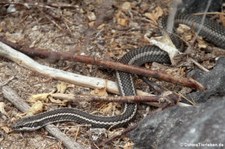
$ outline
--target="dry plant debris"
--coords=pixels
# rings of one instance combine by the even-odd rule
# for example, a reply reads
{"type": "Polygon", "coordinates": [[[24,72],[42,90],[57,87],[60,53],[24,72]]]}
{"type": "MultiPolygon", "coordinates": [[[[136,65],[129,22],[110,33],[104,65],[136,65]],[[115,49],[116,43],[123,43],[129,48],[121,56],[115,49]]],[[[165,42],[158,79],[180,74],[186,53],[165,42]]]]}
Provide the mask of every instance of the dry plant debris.
{"type": "MultiPolygon", "coordinates": [[[[32,2],[20,0],[14,3],[10,0],[0,2],[0,35],[5,37],[11,41],[22,44],[45,49],[52,49],[62,52],[68,51],[74,54],[88,55],[100,58],[103,57],[107,59],[118,59],[131,48],[139,47],[148,44],[143,35],[150,29],[156,26],[158,18],[166,13],[167,8],[164,6],[169,6],[169,0],[163,1],[144,0],[139,2],[135,1],[98,0],[70,1],[66,0],[48,1],[49,3],[36,0],[32,2]]],[[[72,86],[68,87],[63,84],[59,85],[59,81],[50,79],[46,77],[39,75],[5,59],[0,58],[0,81],[5,83],[13,89],[25,100],[33,95],[42,96],[45,94],[44,99],[57,87],[58,93],[64,93],[82,95],[92,95],[107,96],[105,88],[98,90],[92,90],[88,88],[82,88],[78,86],[72,86]]],[[[3,113],[6,113],[7,117],[1,115],[0,120],[0,131],[1,135],[0,140],[0,147],[16,149],[17,148],[63,148],[62,144],[50,136],[43,130],[27,133],[9,133],[9,124],[16,119],[18,112],[10,103],[0,97],[0,103],[4,102],[3,113]]],[[[122,129],[104,132],[102,136],[96,138],[89,128],[82,125],[76,125],[69,123],[63,123],[58,126],[68,135],[76,139],[77,142],[86,146],[93,146],[98,147],[98,143],[121,132],[122,129]]],[[[105,70],[101,70],[97,67],[79,63],[60,61],[55,61],[55,57],[50,57],[46,59],[34,59],[38,62],[52,67],[82,74],[89,76],[95,76],[103,78],[114,79],[111,72],[105,70]]],[[[104,103],[98,103],[92,104],[85,102],[76,106],[83,110],[106,114],[119,113],[120,104],[104,103]]],[[[193,57],[205,67],[208,69],[213,67],[215,55],[207,52],[205,49],[195,51],[193,57]]],[[[105,145],[106,148],[132,148],[132,143],[127,137],[123,136],[105,145]]],[[[167,68],[167,71],[171,71],[175,74],[179,73],[185,76],[185,68],[167,68]]],[[[180,87],[166,83],[165,82],[164,87],[174,91],[179,91],[180,87]]],[[[62,103],[57,101],[51,100],[55,104],[48,104],[44,103],[45,107],[49,105],[48,109],[56,107],[62,103]]],[[[209,45],[198,38],[198,47],[204,48],[209,45]]],[[[140,117],[146,113],[146,109],[141,107],[137,117],[140,117]]],[[[141,84],[137,84],[138,88],[145,90],[149,90],[147,86],[141,84]]],[[[219,14],[219,18],[224,25],[224,15],[219,14]]],[[[181,38],[189,40],[192,35],[188,34],[181,38]]],[[[155,69],[166,68],[163,66],[157,65],[155,69]]],[[[141,119],[137,119],[134,123],[141,119]]]]}

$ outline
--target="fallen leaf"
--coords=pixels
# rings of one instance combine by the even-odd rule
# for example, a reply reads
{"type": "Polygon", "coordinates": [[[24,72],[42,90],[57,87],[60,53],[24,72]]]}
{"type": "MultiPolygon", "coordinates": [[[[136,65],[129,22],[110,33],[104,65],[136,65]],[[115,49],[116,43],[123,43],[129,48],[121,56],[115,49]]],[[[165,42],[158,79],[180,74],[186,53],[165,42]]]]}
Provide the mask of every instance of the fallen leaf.
{"type": "Polygon", "coordinates": [[[129,20],[127,19],[122,18],[118,18],[117,21],[118,24],[122,26],[128,26],[129,22],[129,20]]]}
{"type": "Polygon", "coordinates": [[[126,142],[123,148],[124,149],[133,149],[134,145],[134,143],[129,141],[130,142],[126,142]]]}
{"type": "Polygon", "coordinates": [[[5,126],[1,126],[0,128],[6,133],[9,134],[7,133],[11,132],[11,129],[9,127],[5,126]]]}
{"type": "Polygon", "coordinates": [[[64,82],[61,82],[57,84],[56,89],[57,87],[57,92],[60,93],[65,93],[66,89],[68,88],[68,84],[64,82]]]}
{"type": "Polygon", "coordinates": [[[43,111],[43,107],[44,107],[43,103],[40,101],[38,101],[31,106],[31,107],[26,113],[27,116],[31,116],[37,113],[39,113],[43,111]]]}
{"type": "Polygon", "coordinates": [[[148,12],[143,15],[145,16],[156,24],[157,24],[157,22],[160,16],[161,17],[163,15],[163,11],[161,7],[157,6],[152,12],[148,12]]]}
{"type": "Polygon", "coordinates": [[[207,47],[207,43],[201,38],[197,38],[198,43],[197,41],[198,44],[197,44],[199,48],[203,48],[203,49],[207,47]]]}
{"type": "Polygon", "coordinates": [[[107,103],[109,104],[105,104],[102,108],[101,106],[100,112],[101,110],[101,113],[106,114],[104,115],[110,114],[114,111],[115,107],[115,104],[111,103],[107,103]]]}
{"type": "Polygon", "coordinates": [[[127,16],[121,11],[118,11],[118,14],[117,12],[115,16],[116,20],[117,24],[118,24],[122,26],[128,26],[129,24],[129,20],[127,16]]]}
{"type": "Polygon", "coordinates": [[[43,101],[49,100],[48,99],[48,95],[49,97],[50,93],[44,93],[40,94],[32,95],[27,101],[30,103],[34,103],[40,100],[43,101]]]}
{"type": "Polygon", "coordinates": [[[53,103],[59,104],[60,105],[65,106],[68,101],[69,100],[64,100],[56,99],[51,96],[49,96],[49,100],[53,103]]]}
{"type": "Polygon", "coordinates": [[[108,94],[106,90],[106,88],[102,88],[98,89],[96,87],[96,89],[91,91],[91,95],[99,96],[104,97],[108,96],[108,94]]]}

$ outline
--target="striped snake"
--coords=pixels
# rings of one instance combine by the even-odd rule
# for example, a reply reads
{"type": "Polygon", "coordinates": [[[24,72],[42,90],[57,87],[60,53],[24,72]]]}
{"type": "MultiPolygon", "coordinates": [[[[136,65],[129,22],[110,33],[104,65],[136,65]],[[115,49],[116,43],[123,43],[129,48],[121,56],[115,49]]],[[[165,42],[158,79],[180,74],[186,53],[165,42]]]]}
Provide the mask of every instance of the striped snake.
{"type": "MultiPolygon", "coordinates": [[[[48,124],[53,123],[65,121],[74,121],[78,123],[82,123],[91,124],[92,127],[105,128],[117,127],[125,125],[129,122],[134,118],[137,111],[137,104],[133,103],[125,103],[123,112],[119,115],[109,117],[107,116],[99,116],[90,114],[75,108],[62,108],[54,110],[49,111],[29,117],[27,117],[17,121],[12,127],[15,130],[20,130],[18,131],[27,130],[35,130],[40,128],[48,124]]],[[[221,48],[225,48],[225,27],[218,24],[206,18],[203,24],[201,26],[201,17],[190,15],[180,14],[175,17],[175,24],[185,24],[193,28],[196,32],[199,31],[199,35],[203,37],[208,41],[221,48]]],[[[146,47],[139,48],[132,50],[124,55],[120,60],[121,63],[138,66],[142,65],[147,62],[171,63],[168,54],[164,51],[155,46],[144,46],[146,47]]],[[[117,71],[116,74],[117,80],[119,87],[121,96],[129,96],[136,95],[136,90],[133,82],[132,75],[128,73],[117,71]]]]}

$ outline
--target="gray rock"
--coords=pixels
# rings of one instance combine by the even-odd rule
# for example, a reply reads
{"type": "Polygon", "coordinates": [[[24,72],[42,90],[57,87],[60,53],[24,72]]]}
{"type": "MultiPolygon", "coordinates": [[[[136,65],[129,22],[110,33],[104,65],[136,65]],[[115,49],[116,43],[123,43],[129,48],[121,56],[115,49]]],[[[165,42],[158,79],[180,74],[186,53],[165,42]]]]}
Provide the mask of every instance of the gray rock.
{"type": "Polygon", "coordinates": [[[206,90],[204,91],[197,91],[192,93],[188,95],[189,98],[195,100],[196,103],[204,102],[212,97],[221,97],[225,96],[225,58],[219,58],[217,62],[215,67],[213,69],[206,73],[204,73],[199,70],[195,70],[192,72],[191,77],[196,80],[203,84],[204,87],[206,87],[206,90]]]}
{"type": "MultiPolygon", "coordinates": [[[[196,107],[172,107],[160,112],[154,113],[146,117],[139,125],[136,129],[129,134],[131,138],[135,144],[135,148],[141,149],[162,148],[175,148],[183,148],[187,149],[189,146],[187,145],[223,145],[221,148],[225,147],[225,101],[225,97],[220,100],[211,100],[206,103],[199,105],[196,107]]],[[[200,146],[196,148],[203,148],[200,146]]]]}
{"type": "MultiPolygon", "coordinates": [[[[180,6],[178,8],[178,12],[181,13],[190,13],[205,12],[206,7],[207,9],[207,4],[209,0],[182,0],[182,2],[180,6]]],[[[211,0],[211,4],[209,6],[208,12],[220,12],[223,1],[224,0],[211,0]]]]}
{"type": "Polygon", "coordinates": [[[162,111],[153,113],[142,120],[136,129],[129,133],[131,138],[135,144],[135,148],[142,149],[146,149],[157,148],[161,149],[168,148],[211,148],[225,148],[225,58],[220,58],[217,62],[216,66],[209,72],[205,73],[198,70],[194,71],[192,75],[195,79],[204,85],[207,89],[202,92],[199,91],[189,94],[189,97],[193,99],[200,104],[194,107],[182,107],[176,106],[168,108],[162,111]]]}

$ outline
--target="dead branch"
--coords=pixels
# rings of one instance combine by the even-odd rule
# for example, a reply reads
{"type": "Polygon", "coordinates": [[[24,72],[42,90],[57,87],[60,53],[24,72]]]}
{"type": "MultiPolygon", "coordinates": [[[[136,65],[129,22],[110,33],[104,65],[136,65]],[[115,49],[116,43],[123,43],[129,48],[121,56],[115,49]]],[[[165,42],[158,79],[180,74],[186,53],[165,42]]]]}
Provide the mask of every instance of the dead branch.
{"type": "MultiPolygon", "coordinates": [[[[45,126],[45,129],[53,136],[62,142],[66,148],[70,149],[74,149],[74,148],[78,149],[82,149],[85,148],[74,140],[70,138],[60,131],[55,125],[52,124],[50,125],[45,126]]],[[[21,99],[15,91],[9,87],[5,86],[2,87],[3,96],[8,100],[21,111],[24,112],[28,111],[30,107],[23,99],[21,99]]]]}
{"type": "Polygon", "coordinates": [[[171,92],[168,94],[163,94],[159,96],[128,96],[110,97],[90,96],[79,95],[69,94],[56,93],[50,94],[53,97],[58,99],[62,99],[75,102],[87,101],[88,102],[119,102],[128,103],[150,102],[162,104],[168,103],[169,105],[173,105],[177,103],[180,99],[181,97],[171,92]],[[174,104],[171,104],[172,103],[174,104]]]}
{"type": "Polygon", "coordinates": [[[72,55],[71,53],[65,52],[57,52],[45,50],[41,49],[24,47],[20,45],[11,42],[7,40],[3,37],[0,37],[0,41],[1,41],[7,44],[15,49],[17,49],[22,52],[28,55],[33,57],[36,56],[43,58],[54,57],[56,61],[60,59],[64,60],[68,60],[72,61],[79,62],[101,66],[105,68],[110,68],[116,70],[122,71],[143,76],[149,76],[159,80],[163,80],[164,81],[189,87],[201,90],[204,90],[204,87],[198,82],[190,78],[175,77],[167,74],[165,72],[159,71],[149,70],[137,67],[115,62],[105,60],[97,59],[93,57],[78,55],[80,56],[72,55]]]}
{"type": "Polygon", "coordinates": [[[121,134],[115,135],[99,143],[98,147],[104,147],[104,145],[108,144],[118,138],[125,135],[136,128],[137,126],[137,124],[134,125],[130,127],[129,127],[120,133],[121,134]]]}
{"type": "Polygon", "coordinates": [[[55,98],[62,99],[70,101],[81,102],[81,101],[94,102],[99,102],[97,101],[106,102],[123,102],[127,103],[134,102],[159,102],[159,101],[161,97],[159,96],[126,96],[112,97],[108,97],[92,96],[78,95],[70,94],[54,93],[49,95],[55,98]]]}

